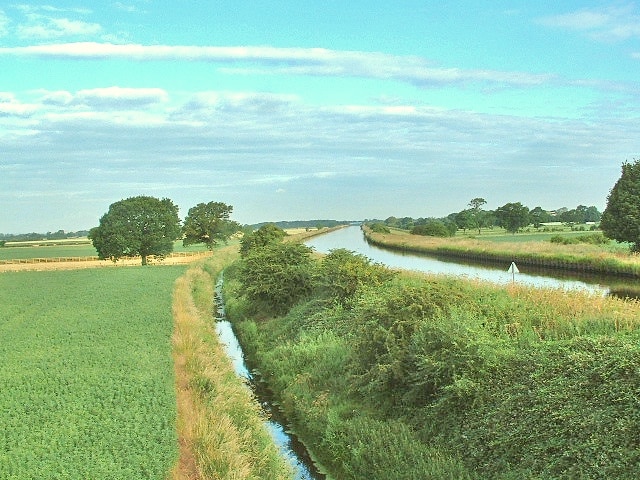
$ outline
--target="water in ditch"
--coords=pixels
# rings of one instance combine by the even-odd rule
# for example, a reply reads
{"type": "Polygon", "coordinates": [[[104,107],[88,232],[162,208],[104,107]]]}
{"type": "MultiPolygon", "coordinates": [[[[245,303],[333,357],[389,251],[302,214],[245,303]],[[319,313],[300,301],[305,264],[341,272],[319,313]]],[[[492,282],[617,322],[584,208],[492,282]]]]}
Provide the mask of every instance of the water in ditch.
{"type": "Polygon", "coordinates": [[[292,432],[285,427],[286,421],[276,407],[272,404],[269,392],[259,380],[256,373],[250,371],[245,362],[244,354],[230,323],[226,318],[225,309],[222,294],[223,277],[221,274],[216,286],[216,301],[215,328],[221,342],[225,348],[227,354],[231,360],[236,374],[246,381],[247,385],[251,388],[266,414],[268,419],[265,423],[282,456],[290,462],[295,472],[294,480],[320,480],[326,478],[318,470],[304,446],[292,432]]]}

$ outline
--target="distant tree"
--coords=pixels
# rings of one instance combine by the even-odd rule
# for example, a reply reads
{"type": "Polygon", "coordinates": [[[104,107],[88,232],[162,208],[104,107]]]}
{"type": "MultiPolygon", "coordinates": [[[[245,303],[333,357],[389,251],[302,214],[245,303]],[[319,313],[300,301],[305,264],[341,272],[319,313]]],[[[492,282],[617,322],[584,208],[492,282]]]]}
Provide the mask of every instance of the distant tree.
{"type": "Polygon", "coordinates": [[[585,219],[584,217],[585,222],[597,222],[601,221],[602,213],[598,211],[597,207],[593,206],[588,206],[585,212],[585,219]]]}
{"type": "Polygon", "coordinates": [[[604,234],[609,238],[622,242],[630,242],[632,252],[640,252],[640,160],[634,160],[633,164],[626,162],[622,164],[622,174],[608,195],[606,208],[602,214],[600,226],[604,234]]]}
{"type": "Polygon", "coordinates": [[[475,228],[475,223],[473,213],[470,209],[465,209],[455,214],[455,223],[459,229],[462,229],[465,234],[467,229],[475,228]]]}
{"type": "Polygon", "coordinates": [[[471,219],[471,223],[473,227],[478,229],[478,234],[481,234],[481,229],[484,225],[485,213],[482,207],[488,202],[483,198],[478,197],[471,200],[468,205],[470,207],[471,219]]]}
{"type": "Polygon", "coordinates": [[[0,240],[0,248],[5,247],[6,243],[6,241],[4,240],[0,240]]]}
{"type": "Polygon", "coordinates": [[[250,233],[246,233],[241,240],[240,254],[244,257],[253,249],[266,246],[273,243],[280,243],[287,234],[284,230],[278,227],[274,224],[265,224],[257,230],[250,233]]]}
{"type": "Polygon", "coordinates": [[[544,223],[552,221],[552,218],[550,214],[539,206],[538,206],[530,211],[530,220],[533,225],[536,229],[540,227],[542,223],[544,223]]]}
{"type": "Polygon", "coordinates": [[[508,203],[503,206],[496,209],[495,211],[495,215],[499,225],[506,229],[509,233],[516,233],[521,228],[530,224],[529,213],[529,209],[518,202],[516,203],[508,203]]]}
{"type": "Polygon", "coordinates": [[[97,251],[99,258],[104,259],[108,258],[116,262],[120,257],[141,255],[143,265],[147,265],[147,256],[154,255],[162,257],[169,253],[173,250],[173,243],[179,236],[181,232],[177,206],[169,198],[159,199],[147,196],[139,196],[125,199],[111,204],[108,211],[100,218],[99,226],[91,229],[88,235],[97,251]]]}
{"type": "Polygon", "coordinates": [[[183,228],[183,246],[202,243],[206,245],[210,250],[219,242],[227,242],[230,237],[241,229],[240,225],[236,222],[229,220],[233,207],[220,202],[211,202],[207,203],[200,203],[189,209],[183,228]]]}

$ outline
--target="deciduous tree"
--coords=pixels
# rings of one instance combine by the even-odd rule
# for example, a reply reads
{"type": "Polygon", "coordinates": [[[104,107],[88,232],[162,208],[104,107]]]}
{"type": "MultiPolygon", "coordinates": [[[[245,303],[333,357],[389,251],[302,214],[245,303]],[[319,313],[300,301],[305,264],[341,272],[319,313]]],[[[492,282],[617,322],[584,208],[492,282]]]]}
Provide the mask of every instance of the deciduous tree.
{"type": "Polygon", "coordinates": [[[206,203],[200,203],[189,209],[183,228],[183,246],[194,244],[204,243],[210,251],[218,242],[225,242],[235,233],[241,229],[240,224],[229,219],[234,207],[220,202],[212,202],[206,203]]]}
{"type": "Polygon", "coordinates": [[[622,172],[621,176],[611,190],[607,200],[607,205],[602,215],[600,226],[606,236],[621,242],[631,242],[631,251],[640,252],[640,160],[636,160],[632,163],[626,162],[622,164],[622,172]]]}
{"type": "Polygon", "coordinates": [[[495,212],[496,219],[498,220],[499,225],[506,229],[509,233],[516,233],[521,228],[526,226],[530,223],[528,207],[524,206],[519,202],[515,203],[508,203],[503,206],[496,209],[495,212]]]}
{"type": "Polygon", "coordinates": [[[180,220],[178,216],[178,208],[169,198],[159,199],[148,196],[137,196],[128,198],[111,204],[108,211],[100,218],[99,226],[90,229],[89,236],[101,259],[110,259],[116,261],[123,256],[141,256],[142,265],[146,265],[148,255],[164,256],[173,250],[173,242],[180,236],[180,220]]]}

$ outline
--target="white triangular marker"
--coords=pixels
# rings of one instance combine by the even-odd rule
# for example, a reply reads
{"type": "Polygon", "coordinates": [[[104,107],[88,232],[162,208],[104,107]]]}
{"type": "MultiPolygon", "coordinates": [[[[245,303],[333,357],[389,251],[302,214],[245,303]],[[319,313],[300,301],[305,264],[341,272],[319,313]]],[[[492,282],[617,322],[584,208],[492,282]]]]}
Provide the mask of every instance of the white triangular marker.
{"type": "Polygon", "coordinates": [[[519,273],[518,267],[516,266],[515,262],[512,262],[508,270],[508,273],[519,273]]]}

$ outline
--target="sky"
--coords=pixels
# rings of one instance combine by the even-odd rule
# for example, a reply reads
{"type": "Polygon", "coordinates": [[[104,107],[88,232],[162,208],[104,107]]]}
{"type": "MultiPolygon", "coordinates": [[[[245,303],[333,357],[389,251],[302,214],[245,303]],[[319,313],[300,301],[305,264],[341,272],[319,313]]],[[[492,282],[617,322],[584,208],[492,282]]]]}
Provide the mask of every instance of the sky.
{"type": "Polygon", "coordinates": [[[234,0],[156,0],[21,2],[0,2],[0,233],[15,233],[80,230],[95,227],[112,202],[141,194],[174,200],[182,218],[198,203],[214,201],[233,205],[232,219],[244,224],[268,221],[326,219],[353,220],[390,217],[441,217],[467,208],[471,198],[483,197],[489,210],[513,202],[549,210],[584,205],[605,209],[607,195],[620,175],[622,162],[633,161],[640,151],[640,1],[488,1],[234,0]]]}

